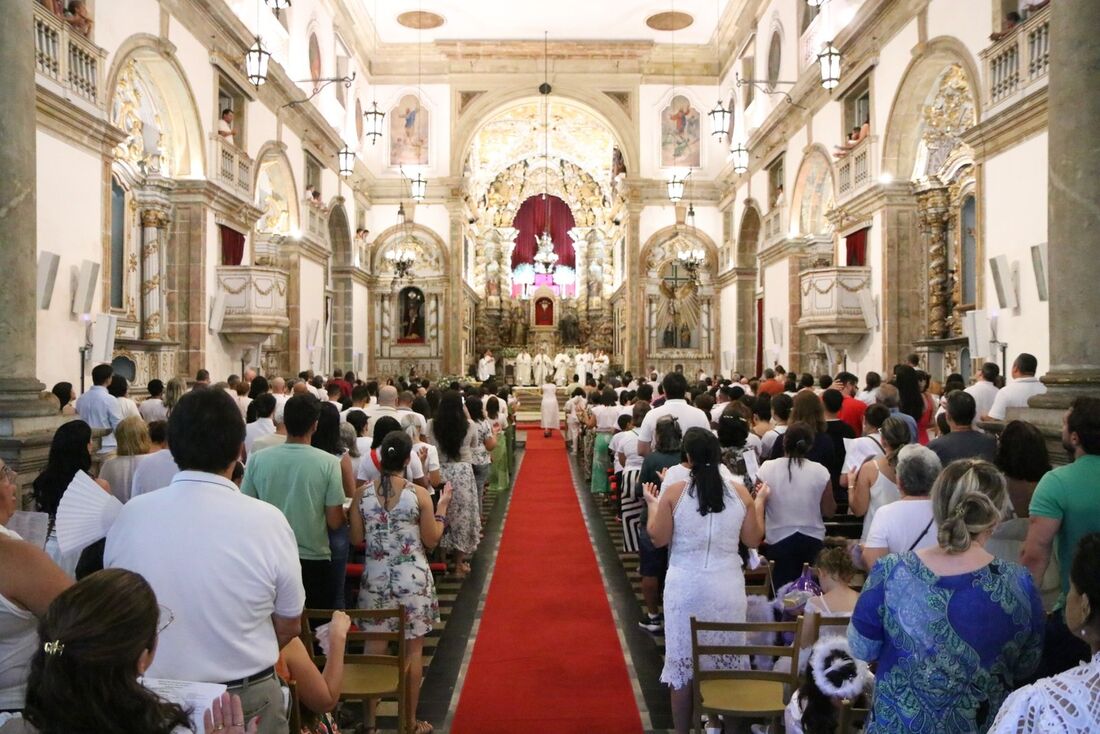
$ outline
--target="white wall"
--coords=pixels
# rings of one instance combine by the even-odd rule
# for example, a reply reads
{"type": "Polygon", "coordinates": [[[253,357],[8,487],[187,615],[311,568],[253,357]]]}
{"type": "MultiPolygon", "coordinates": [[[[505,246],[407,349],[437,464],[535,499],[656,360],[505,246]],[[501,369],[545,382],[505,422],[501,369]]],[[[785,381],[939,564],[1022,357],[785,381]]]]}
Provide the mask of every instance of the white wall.
{"type": "Polygon", "coordinates": [[[318,288],[316,284],[323,283],[324,267],[305,257],[300,259],[300,289],[299,294],[301,335],[301,348],[299,354],[291,356],[291,366],[294,371],[294,360],[297,356],[299,370],[310,368],[319,372],[324,364],[323,352],[325,348],[324,328],[324,303],[325,293],[323,288],[318,288]],[[310,324],[315,318],[318,322],[317,349],[311,352],[307,343],[310,324]]]}
{"type": "Polygon", "coordinates": [[[790,290],[789,283],[790,266],[788,260],[784,259],[765,267],[763,276],[764,296],[763,321],[761,325],[764,335],[765,366],[773,366],[769,355],[788,369],[800,369],[804,366],[790,364],[789,323],[790,290]],[[782,320],[782,344],[777,344],[774,338],[771,323],[772,317],[782,320]]]}

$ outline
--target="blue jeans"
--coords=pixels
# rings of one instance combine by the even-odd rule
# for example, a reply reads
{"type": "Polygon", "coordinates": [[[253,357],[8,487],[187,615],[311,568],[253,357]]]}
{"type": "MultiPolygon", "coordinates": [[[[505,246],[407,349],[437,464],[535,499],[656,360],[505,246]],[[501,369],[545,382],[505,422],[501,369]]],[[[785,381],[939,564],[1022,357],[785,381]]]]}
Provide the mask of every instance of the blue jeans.
{"type": "Polygon", "coordinates": [[[336,530],[328,529],[331,557],[331,566],[330,587],[333,597],[332,609],[342,609],[346,608],[345,587],[346,568],[350,552],[350,531],[349,526],[345,524],[336,530]]]}

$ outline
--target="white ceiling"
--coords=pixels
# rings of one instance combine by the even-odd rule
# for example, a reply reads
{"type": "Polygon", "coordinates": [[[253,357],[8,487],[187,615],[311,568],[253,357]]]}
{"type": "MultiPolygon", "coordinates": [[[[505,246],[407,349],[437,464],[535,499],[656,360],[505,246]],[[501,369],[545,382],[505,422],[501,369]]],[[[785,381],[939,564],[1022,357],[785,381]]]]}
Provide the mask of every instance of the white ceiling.
{"type": "Polygon", "coordinates": [[[420,10],[439,14],[447,21],[439,28],[420,31],[422,41],[445,40],[505,40],[542,39],[544,31],[548,31],[551,40],[650,40],[667,43],[675,39],[676,43],[705,44],[711,39],[716,22],[716,14],[728,0],[677,0],[663,3],[652,0],[361,0],[372,15],[376,4],[380,18],[375,21],[383,42],[416,42],[418,31],[400,26],[395,18],[403,12],[420,10]],[[674,33],[655,31],[644,23],[650,15],[670,10],[689,13],[694,19],[692,26],[674,33]]]}

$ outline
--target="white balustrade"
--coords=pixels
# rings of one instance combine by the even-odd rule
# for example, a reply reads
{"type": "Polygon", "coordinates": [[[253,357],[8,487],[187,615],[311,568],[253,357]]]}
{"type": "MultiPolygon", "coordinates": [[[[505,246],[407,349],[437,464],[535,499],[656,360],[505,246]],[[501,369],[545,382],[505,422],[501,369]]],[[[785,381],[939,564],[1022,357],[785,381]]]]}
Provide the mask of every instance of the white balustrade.
{"type": "Polygon", "coordinates": [[[1049,22],[1050,10],[1049,5],[1030,15],[1024,22],[1009,30],[992,45],[980,54],[985,64],[986,88],[987,117],[994,109],[998,111],[1030,93],[1040,85],[1046,83],[1049,66],[1050,46],[1049,22]]]}
{"type": "Polygon", "coordinates": [[[47,79],[62,92],[70,92],[101,110],[105,107],[103,88],[103,76],[107,52],[97,46],[44,6],[34,3],[34,18],[35,64],[40,82],[47,79]]]}

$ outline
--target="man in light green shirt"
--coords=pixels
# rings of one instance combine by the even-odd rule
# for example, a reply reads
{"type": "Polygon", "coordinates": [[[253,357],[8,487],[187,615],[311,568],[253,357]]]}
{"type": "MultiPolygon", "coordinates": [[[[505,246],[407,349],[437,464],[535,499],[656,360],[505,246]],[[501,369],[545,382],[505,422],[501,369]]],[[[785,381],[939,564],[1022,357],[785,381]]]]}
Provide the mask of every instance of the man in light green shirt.
{"type": "Polygon", "coordinates": [[[1050,563],[1052,550],[1056,542],[1062,592],[1048,621],[1043,659],[1038,676],[1047,677],[1064,671],[1090,656],[1088,646],[1069,633],[1062,614],[1070,582],[1070,570],[1078,543],[1083,536],[1100,530],[1100,398],[1078,397],[1064,416],[1062,442],[1072,458],[1072,463],[1046,473],[1039,482],[1030,502],[1028,531],[1021,554],[1021,562],[1031,573],[1038,585],[1050,563]]]}
{"type": "Polygon", "coordinates": [[[339,529],[346,521],[343,508],[344,496],[339,458],[311,446],[310,442],[320,416],[320,403],[313,395],[296,395],[287,401],[283,416],[288,438],[285,444],[269,448],[252,456],[248,462],[241,490],[243,494],[268,502],[281,510],[294,532],[297,541],[307,608],[330,608],[339,591],[333,587],[328,529],[339,529]]]}

